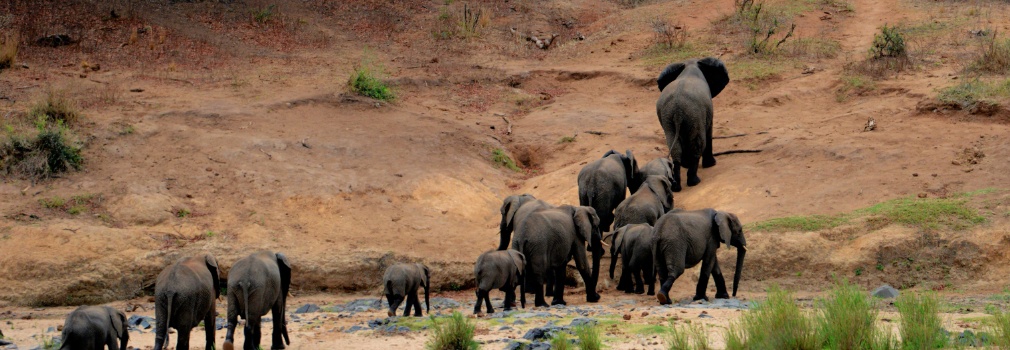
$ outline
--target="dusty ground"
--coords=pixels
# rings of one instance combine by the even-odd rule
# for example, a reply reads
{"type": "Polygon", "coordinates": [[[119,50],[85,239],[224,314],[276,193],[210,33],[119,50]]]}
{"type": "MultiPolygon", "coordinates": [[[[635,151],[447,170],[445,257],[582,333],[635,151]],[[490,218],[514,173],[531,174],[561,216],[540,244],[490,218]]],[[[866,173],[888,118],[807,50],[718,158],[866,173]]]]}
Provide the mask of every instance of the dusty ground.
{"type": "MultiPolygon", "coordinates": [[[[837,54],[755,58],[745,55],[741,37],[718,21],[732,11],[732,1],[654,1],[630,9],[605,0],[485,3],[481,35],[468,39],[437,40],[442,10],[455,16],[462,3],[425,2],[317,1],[277,6],[263,23],[252,18],[271,4],[255,1],[232,6],[213,3],[77,2],[63,8],[52,2],[15,1],[0,8],[13,14],[24,41],[17,61],[29,67],[0,70],[0,111],[8,124],[48,91],[61,90],[79,102],[84,116],[76,129],[84,145],[84,169],[39,182],[8,176],[0,185],[0,301],[19,316],[35,307],[139,299],[153,290],[154,275],[181,255],[208,250],[217,256],[225,276],[230,263],[256,249],[282,250],[293,260],[296,301],[347,302],[349,292],[376,295],[381,270],[395,261],[422,261],[433,267],[437,290],[468,289],[476,255],[496,246],[500,202],[507,195],[526,192],[556,204],[577,204],[576,172],[609,149],[632,149],[641,163],[664,155],[664,140],[655,116],[655,75],[668,62],[647,53],[654,40],[649,20],[657,16],[686,26],[700,55],[722,55],[734,80],[716,100],[716,135],[748,135],[716,140],[714,150],[761,149],[761,153],[722,155],[716,167],[702,170],[703,183],[675,195],[677,208],[715,207],[736,213],[746,224],[787,216],[845,213],[891,199],[919,195],[934,198],[983,189],[997,189],[971,201],[987,216],[987,223],[962,230],[923,231],[914,227],[857,223],[815,232],[748,232],[750,248],[740,295],[754,299],[773,282],[804,293],[820,293],[836,275],[846,277],[869,289],[881,283],[950,291],[999,292],[1006,286],[1010,173],[1007,111],[983,117],[959,111],[920,112],[916,105],[934,100],[938,89],[958,83],[964,64],[977,47],[967,31],[981,28],[1008,29],[1005,2],[851,1],[851,13],[833,2],[811,2],[796,15],[797,38],[822,38],[839,43],[837,54]],[[876,81],[874,87],[840,92],[853,72],[846,64],[862,61],[878,27],[886,23],[941,29],[909,39],[915,68],[876,81]],[[346,80],[364,60],[380,64],[399,97],[391,104],[349,94],[346,80]],[[557,46],[544,52],[511,34],[510,27],[522,33],[560,33],[557,46]],[[92,197],[86,212],[72,215],[64,208],[44,208],[40,199],[92,197]],[[56,48],[29,45],[37,37],[58,31],[83,38],[77,44],[56,48]],[[504,148],[524,169],[516,173],[489,161],[494,148],[504,148]],[[924,268],[873,269],[904,259],[930,261],[924,268]],[[960,161],[965,149],[977,149],[986,155],[975,164],[960,161]],[[879,127],[870,133],[862,129],[871,116],[879,127]]],[[[294,346],[332,342],[370,347],[383,342],[423,343],[424,331],[390,337],[299,329],[294,346]]],[[[62,318],[67,308],[44,308],[44,319],[13,323],[24,334],[8,335],[23,342],[62,318]]],[[[345,320],[331,314],[320,329],[345,327],[381,316],[368,311],[345,320]]],[[[604,307],[624,297],[603,281],[604,307]]],[[[686,281],[675,285],[679,297],[688,297],[692,286],[686,281]]],[[[488,331],[483,341],[519,333],[488,331]]],[[[470,302],[466,290],[457,299],[470,302]]]]}

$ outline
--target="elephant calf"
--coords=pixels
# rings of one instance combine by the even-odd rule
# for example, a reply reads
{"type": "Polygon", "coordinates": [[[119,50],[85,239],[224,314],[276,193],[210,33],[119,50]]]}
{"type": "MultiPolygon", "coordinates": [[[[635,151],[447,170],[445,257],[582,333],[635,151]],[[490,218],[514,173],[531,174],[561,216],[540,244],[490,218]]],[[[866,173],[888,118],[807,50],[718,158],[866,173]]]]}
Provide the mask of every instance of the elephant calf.
{"type": "Polygon", "coordinates": [[[486,303],[487,313],[495,313],[489,298],[489,291],[493,289],[499,289],[505,293],[504,308],[505,312],[511,310],[515,300],[515,289],[518,284],[520,288],[520,304],[525,309],[525,288],[522,274],[525,268],[525,258],[522,253],[515,250],[497,250],[486,252],[480,255],[476,262],[474,270],[477,287],[476,294],[477,299],[474,309],[474,314],[480,314],[482,300],[486,303]]]}
{"type": "Polygon", "coordinates": [[[178,335],[176,350],[189,350],[189,338],[192,329],[204,321],[206,340],[205,349],[213,349],[215,340],[216,301],[220,294],[219,271],[216,259],[210,253],[181,259],[163,270],[156,279],[155,294],[156,334],[154,350],[162,350],[168,340],[168,327],[176,328],[178,335]]]}
{"type": "Polygon", "coordinates": [[[621,277],[616,290],[622,290],[628,293],[634,293],[641,294],[645,292],[644,285],[648,285],[648,295],[654,295],[655,275],[653,253],[652,248],[654,236],[652,226],[648,224],[631,224],[620,228],[612,235],[610,278],[613,280],[617,259],[622,258],[622,268],[621,277]],[[634,287],[632,287],[632,279],[634,279],[634,287]]]}
{"type": "Polygon", "coordinates": [[[286,344],[290,345],[286,324],[285,306],[291,279],[291,266],[284,254],[267,251],[260,251],[240,260],[233,265],[228,276],[228,291],[227,330],[223,350],[233,350],[234,332],[237,325],[237,318],[241,315],[247,322],[243,328],[244,338],[243,350],[256,350],[260,348],[261,333],[260,328],[261,317],[270,312],[273,317],[272,349],[284,349],[286,344]]]}
{"type": "Polygon", "coordinates": [[[657,298],[661,304],[671,304],[668,294],[673,283],[686,269],[702,263],[694,300],[707,299],[706,292],[709,276],[714,278],[717,291],[715,298],[729,298],[723,276],[717,260],[716,250],[722,242],[738,249],[733,285],[733,296],[736,295],[746,251],[746,243],[741,223],[735,214],[709,209],[690,211],[675,211],[665,214],[658,220],[654,229],[655,238],[653,247],[654,263],[662,282],[657,298]]]}
{"type": "Polygon", "coordinates": [[[67,316],[62,332],[62,341],[61,350],[99,350],[107,347],[108,350],[127,350],[129,337],[126,318],[123,312],[107,306],[81,306],[67,316]]]}
{"type": "Polygon", "coordinates": [[[615,210],[615,229],[620,228],[626,225],[643,223],[653,225],[664,214],[673,208],[674,202],[671,190],[671,185],[668,179],[660,176],[651,175],[646,177],[645,181],[636,192],[622,202],[615,210]]]}
{"type": "Polygon", "coordinates": [[[417,295],[417,291],[420,287],[424,288],[425,303],[427,308],[426,312],[430,313],[430,304],[429,300],[430,290],[430,275],[429,268],[423,264],[418,263],[412,264],[400,263],[388,267],[383,277],[384,294],[389,305],[388,316],[394,316],[396,310],[403,301],[406,300],[403,316],[410,316],[410,311],[413,306],[415,312],[413,316],[422,316],[421,306],[417,295]]]}

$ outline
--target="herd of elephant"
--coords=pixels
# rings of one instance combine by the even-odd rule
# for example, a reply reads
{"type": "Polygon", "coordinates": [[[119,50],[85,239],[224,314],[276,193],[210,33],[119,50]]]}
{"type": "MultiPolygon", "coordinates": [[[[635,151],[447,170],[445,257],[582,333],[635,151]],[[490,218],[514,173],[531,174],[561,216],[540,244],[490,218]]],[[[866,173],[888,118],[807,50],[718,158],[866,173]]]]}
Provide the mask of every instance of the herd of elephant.
{"type": "MultiPolygon", "coordinates": [[[[284,349],[286,344],[290,344],[284,314],[291,278],[291,265],[284,254],[261,250],[236,262],[229,271],[227,282],[227,330],[223,350],[233,350],[234,333],[238,317],[245,318],[243,350],[260,350],[260,323],[263,316],[270,312],[274,315],[271,349],[284,349]]],[[[162,350],[168,342],[168,327],[174,328],[177,333],[177,350],[185,350],[189,348],[191,330],[203,323],[206,335],[206,349],[215,349],[216,302],[221,293],[218,264],[215,258],[208,253],[180,259],[163,270],[156,279],[155,290],[155,350],[162,350]]],[[[93,350],[107,348],[111,350],[126,350],[129,338],[126,315],[121,311],[107,306],[82,306],[70,313],[66,319],[62,332],[61,350],[93,350]]]]}
{"type": "MultiPolygon", "coordinates": [[[[709,57],[669,64],[656,79],[661,92],[657,105],[658,118],[665,134],[670,156],[653,160],[640,168],[630,150],[623,154],[613,150],[584,166],[578,174],[579,206],[566,205],[556,206],[527,194],[513,195],[506,198],[501,208],[500,241],[498,248],[481,254],[475,263],[476,299],[474,314],[480,314],[483,305],[488,313],[494,313],[488,293],[497,288],[505,293],[504,307],[506,311],[515,307],[517,286],[521,306],[525,308],[526,293],[535,294],[534,306],[565,305],[564,288],[568,263],[573,260],[584,283],[587,302],[600,301],[597,285],[605,242],[610,241],[610,278],[613,279],[618,259],[622,262],[622,272],[616,289],[629,293],[646,293],[656,296],[661,305],[672,303],[669,292],[674,282],[686,269],[702,263],[694,300],[708,300],[706,293],[709,277],[713,277],[716,288],[715,298],[730,298],[716,254],[721,243],[738,248],[733,284],[733,297],[737,293],[747,244],[740,221],[735,214],[713,209],[687,210],[674,208],[673,193],[682,191],[680,167],[687,168],[686,185],[694,186],[702,182],[697,173],[699,164],[706,168],[717,164],[712,149],[713,111],[712,99],[729,83],[728,71],[719,59],[709,57]],[[659,291],[654,291],[657,274],[661,280],[659,291]],[[553,297],[549,305],[545,296],[553,297]]],[[[397,264],[388,268],[383,278],[384,293],[389,305],[388,316],[394,315],[400,304],[406,300],[403,316],[409,316],[412,307],[416,316],[423,315],[416,291],[423,287],[427,303],[430,284],[430,269],[422,264],[397,264]]]]}
{"type": "MultiPolygon", "coordinates": [[[[680,167],[687,168],[687,186],[699,185],[698,164],[708,168],[717,164],[712,152],[713,99],[729,82],[728,72],[721,61],[711,57],[670,64],[656,79],[661,92],[656,109],[666,137],[670,157],[656,159],[639,168],[631,151],[623,154],[610,150],[603,157],[587,164],[578,174],[579,206],[556,206],[527,194],[508,196],[501,207],[500,242],[498,249],[482,253],[475,263],[476,293],[475,314],[480,312],[483,303],[488,313],[494,312],[488,294],[494,288],[505,292],[504,309],[515,307],[517,285],[522,308],[528,291],[535,295],[535,306],[549,306],[544,296],[552,296],[551,305],[563,305],[567,263],[573,259],[584,283],[587,302],[600,301],[596,288],[605,241],[609,239],[611,257],[610,276],[613,280],[617,259],[621,258],[623,270],[616,289],[631,293],[655,294],[661,304],[670,304],[669,289],[686,268],[702,263],[694,300],[707,299],[706,292],[709,276],[715,278],[716,298],[730,297],[715,252],[722,243],[738,248],[732,295],[736,295],[746,248],[742,225],[734,214],[711,209],[689,211],[674,208],[673,193],[681,191],[680,167]],[[654,288],[657,273],[662,280],[658,293],[654,288]]],[[[236,262],[229,271],[227,282],[227,330],[223,349],[232,350],[238,317],[245,319],[243,350],[260,349],[260,321],[269,311],[274,315],[271,349],[284,349],[289,340],[285,321],[285,306],[291,280],[291,265],[283,253],[260,251],[236,262]]],[[[203,323],[206,334],[206,349],[214,349],[216,302],[221,293],[217,260],[210,254],[180,259],[160,272],[155,284],[156,328],[155,350],[164,349],[170,326],[177,331],[177,350],[188,349],[191,330],[203,323]]],[[[107,306],[83,306],[68,314],[62,333],[62,349],[126,349],[129,337],[125,313],[107,306]]],[[[422,315],[417,289],[425,288],[425,304],[429,304],[430,270],[426,265],[401,263],[387,267],[382,282],[391,317],[405,300],[404,316],[422,315]]]]}

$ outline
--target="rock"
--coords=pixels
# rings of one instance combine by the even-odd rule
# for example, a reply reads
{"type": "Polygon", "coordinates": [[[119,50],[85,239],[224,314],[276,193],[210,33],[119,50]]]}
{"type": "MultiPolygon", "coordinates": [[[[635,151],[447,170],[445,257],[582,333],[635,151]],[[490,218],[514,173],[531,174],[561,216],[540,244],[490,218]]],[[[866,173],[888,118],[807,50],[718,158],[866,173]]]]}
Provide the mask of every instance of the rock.
{"type": "Polygon", "coordinates": [[[110,211],[115,218],[119,219],[131,224],[151,226],[159,224],[173,217],[174,216],[172,208],[179,206],[176,200],[166,195],[158,193],[146,193],[144,194],[129,194],[124,196],[110,205],[110,211]]]}
{"type": "Polygon", "coordinates": [[[227,320],[223,318],[219,317],[218,316],[215,320],[215,330],[221,330],[226,328],[227,326],[227,320]]]}
{"type": "Polygon", "coordinates": [[[305,304],[298,308],[295,312],[295,314],[312,313],[317,312],[321,310],[319,306],[315,304],[305,304]]]}
{"type": "Polygon", "coordinates": [[[511,327],[506,325],[507,326],[503,326],[498,329],[500,331],[507,331],[515,329],[511,327]]]}
{"type": "Polygon", "coordinates": [[[368,321],[368,324],[369,328],[373,328],[373,329],[390,323],[390,318],[386,318],[384,319],[375,319],[368,321]]]}
{"type": "Polygon", "coordinates": [[[151,329],[155,323],[155,319],[150,317],[137,315],[131,315],[127,321],[129,328],[138,331],[143,330],[147,330],[151,329]]]}
{"type": "Polygon", "coordinates": [[[439,297],[434,297],[436,298],[431,298],[431,308],[436,309],[458,308],[462,305],[460,303],[452,299],[439,297]]]}
{"type": "Polygon", "coordinates": [[[262,323],[267,323],[272,322],[272,318],[270,317],[265,317],[261,318],[261,320],[262,323]]]}
{"type": "Polygon", "coordinates": [[[565,329],[557,326],[545,325],[546,326],[533,328],[528,331],[523,337],[523,338],[531,341],[545,339],[550,339],[554,333],[561,331],[565,331],[565,329]]]}
{"type": "Polygon", "coordinates": [[[569,325],[569,327],[576,327],[586,325],[595,325],[599,322],[597,320],[589,318],[574,318],[569,325]]]}
{"type": "Polygon", "coordinates": [[[13,345],[13,343],[5,339],[0,339],[0,346],[4,346],[13,345]]]}
{"type": "Polygon", "coordinates": [[[629,314],[624,314],[623,317],[624,320],[631,320],[632,316],[629,314]]]}
{"type": "Polygon", "coordinates": [[[504,350],[519,350],[524,348],[526,344],[526,343],[514,340],[511,340],[504,348],[504,350]]]}
{"type": "Polygon", "coordinates": [[[353,333],[362,330],[366,329],[365,328],[359,325],[354,325],[343,332],[346,333],[353,333]]]}
{"type": "Polygon", "coordinates": [[[872,294],[874,297],[883,298],[895,298],[899,296],[899,291],[887,284],[885,284],[873,290],[872,294]]]}
{"type": "Polygon", "coordinates": [[[556,317],[553,314],[545,312],[539,312],[533,313],[525,312],[527,313],[522,313],[513,315],[514,318],[519,319],[534,318],[539,317],[543,318],[552,317],[556,317]]]}
{"type": "Polygon", "coordinates": [[[526,322],[520,319],[518,319],[513,322],[513,325],[521,325],[526,324],[526,322]]]}
{"type": "Polygon", "coordinates": [[[75,42],[71,37],[65,34],[55,34],[41,37],[36,39],[35,43],[39,46],[57,47],[71,44],[75,42]]]}
{"type": "Polygon", "coordinates": [[[701,318],[714,318],[713,316],[709,315],[706,311],[702,311],[699,315],[698,317],[701,318]]]}
{"type": "Polygon", "coordinates": [[[641,315],[641,317],[645,317],[649,315],[650,314],[646,311],[643,311],[641,315]]]}

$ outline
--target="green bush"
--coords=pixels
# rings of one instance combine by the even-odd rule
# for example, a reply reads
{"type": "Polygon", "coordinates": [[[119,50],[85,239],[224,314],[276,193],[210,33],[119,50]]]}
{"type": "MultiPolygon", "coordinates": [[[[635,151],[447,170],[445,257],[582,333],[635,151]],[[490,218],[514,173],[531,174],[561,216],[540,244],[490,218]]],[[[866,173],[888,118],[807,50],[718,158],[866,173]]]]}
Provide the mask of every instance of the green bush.
{"type": "Polygon", "coordinates": [[[500,148],[495,148],[497,149],[492,150],[492,162],[509,169],[518,172],[522,170],[516,165],[514,160],[506,154],[504,150],[500,148]]]}
{"type": "Polygon", "coordinates": [[[766,300],[757,304],[737,322],[730,325],[726,335],[727,350],[747,349],[752,350],[795,349],[793,350],[821,349],[814,322],[798,308],[790,293],[774,285],[770,290],[766,300]]]}
{"type": "Polygon", "coordinates": [[[575,327],[575,334],[579,341],[578,346],[580,350],[602,350],[602,340],[598,328],[592,325],[583,325],[575,327]]]}
{"type": "Polygon", "coordinates": [[[912,293],[904,293],[894,302],[900,314],[899,332],[903,349],[933,349],[945,347],[948,338],[943,332],[942,324],[938,311],[939,299],[931,293],[926,293],[919,295],[912,293]]]}
{"type": "Polygon", "coordinates": [[[6,173],[36,179],[47,178],[66,171],[79,169],[83,163],[83,159],[80,148],[73,139],[71,130],[63,126],[62,121],[57,121],[56,125],[48,125],[43,120],[36,124],[37,128],[36,133],[31,136],[18,135],[9,130],[0,141],[0,166],[6,173]]]}
{"type": "Polygon", "coordinates": [[[465,318],[458,310],[444,321],[438,321],[434,316],[430,316],[432,323],[433,334],[430,340],[426,344],[426,349],[431,350],[474,350],[479,348],[479,344],[474,339],[475,325],[465,318]]]}
{"type": "Polygon", "coordinates": [[[395,95],[389,86],[376,76],[375,69],[365,66],[361,66],[356,68],[351,78],[349,83],[353,91],[361,95],[372,98],[385,101],[393,100],[395,95]]]}
{"type": "Polygon", "coordinates": [[[887,57],[904,57],[907,55],[904,36],[896,26],[888,26],[885,24],[881,29],[881,33],[875,34],[869,53],[872,59],[877,59],[887,57]]]}

